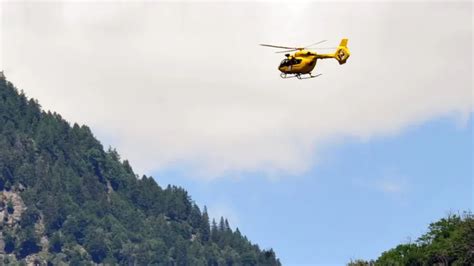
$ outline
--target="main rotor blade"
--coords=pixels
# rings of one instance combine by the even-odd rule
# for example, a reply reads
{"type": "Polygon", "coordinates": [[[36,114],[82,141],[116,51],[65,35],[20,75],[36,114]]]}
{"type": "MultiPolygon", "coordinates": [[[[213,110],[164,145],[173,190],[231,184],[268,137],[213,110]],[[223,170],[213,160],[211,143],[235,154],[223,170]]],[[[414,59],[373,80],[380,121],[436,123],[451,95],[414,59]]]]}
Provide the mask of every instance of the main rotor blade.
{"type": "Polygon", "coordinates": [[[295,47],[290,47],[280,46],[265,44],[259,44],[262,46],[270,47],[274,48],[289,49],[298,49],[295,47]]]}
{"type": "Polygon", "coordinates": [[[327,41],[328,40],[323,40],[312,44],[305,47],[303,48],[308,48],[315,45],[320,44],[327,41]]]}
{"type": "Polygon", "coordinates": [[[274,53],[284,53],[296,51],[301,49],[292,49],[290,50],[278,51],[274,53]]]}
{"type": "Polygon", "coordinates": [[[312,50],[327,49],[337,49],[337,47],[323,47],[325,48],[321,47],[322,48],[318,47],[315,47],[317,48],[312,48],[312,50]]]}
{"type": "MultiPolygon", "coordinates": [[[[283,53],[292,52],[300,50],[303,50],[299,48],[297,49],[295,49],[287,50],[274,52],[277,53],[283,53]]],[[[325,47],[323,48],[313,48],[310,50],[317,50],[332,49],[330,50],[334,49],[337,49],[337,47],[325,47]]]]}

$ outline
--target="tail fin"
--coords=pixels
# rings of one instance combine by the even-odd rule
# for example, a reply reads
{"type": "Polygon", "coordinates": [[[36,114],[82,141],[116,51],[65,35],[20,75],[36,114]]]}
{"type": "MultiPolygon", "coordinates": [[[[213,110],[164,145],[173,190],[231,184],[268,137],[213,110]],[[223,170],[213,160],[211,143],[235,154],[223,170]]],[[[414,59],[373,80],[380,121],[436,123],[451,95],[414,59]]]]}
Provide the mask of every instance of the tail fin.
{"type": "Polygon", "coordinates": [[[347,46],[348,40],[349,39],[342,39],[334,55],[334,56],[339,63],[340,64],[345,64],[350,55],[350,52],[347,46]]]}

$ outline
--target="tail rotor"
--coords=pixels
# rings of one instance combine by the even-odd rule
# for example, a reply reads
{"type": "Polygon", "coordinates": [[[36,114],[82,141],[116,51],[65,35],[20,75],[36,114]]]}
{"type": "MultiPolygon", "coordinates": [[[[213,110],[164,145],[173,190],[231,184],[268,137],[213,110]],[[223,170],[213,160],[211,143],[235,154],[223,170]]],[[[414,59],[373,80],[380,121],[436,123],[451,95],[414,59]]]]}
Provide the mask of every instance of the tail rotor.
{"type": "Polygon", "coordinates": [[[349,39],[342,39],[335,53],[334,52],[334,57],[341,65],[346,63],[346,62],[350,55],[350,52],[347,46],[348,40],[349,39]]]}

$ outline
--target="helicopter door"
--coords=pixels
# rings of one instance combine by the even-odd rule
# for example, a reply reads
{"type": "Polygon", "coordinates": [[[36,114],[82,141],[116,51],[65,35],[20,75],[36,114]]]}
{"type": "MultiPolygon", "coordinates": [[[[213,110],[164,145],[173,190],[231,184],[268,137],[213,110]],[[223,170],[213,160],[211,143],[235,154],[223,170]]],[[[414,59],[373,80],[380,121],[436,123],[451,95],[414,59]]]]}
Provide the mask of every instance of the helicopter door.
{"type": "Polygon", "coordinates": [[[297,65],[301,63],[302,61],[301,59],[297,59],[293,58],[294,59],[289,60],[289,71],[291,71],[292,70],[294,65],[297,65]]]}

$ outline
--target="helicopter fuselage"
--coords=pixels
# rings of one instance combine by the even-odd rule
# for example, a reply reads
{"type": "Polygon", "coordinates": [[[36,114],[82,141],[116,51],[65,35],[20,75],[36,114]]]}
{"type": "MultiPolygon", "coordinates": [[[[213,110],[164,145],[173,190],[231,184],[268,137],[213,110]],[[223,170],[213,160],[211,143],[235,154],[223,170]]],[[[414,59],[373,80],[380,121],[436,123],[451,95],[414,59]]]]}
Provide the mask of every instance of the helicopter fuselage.
{"type": "MultiPolygon", "coordinates": [[[[293,54],[285,54],[286,58],[281,62],[278,68],[281,72],[280,76],[283,78],[293,78],[295,77],[299,79],[313,78],[318,76],[322,74],[314,75],[311,73],[315,67],[318,59],[336,59],[340,65],[345,64],[350,55],[350,52],[347,46],[348,39],[342,39],[339,45],[336,49],[334,53],[328,54],[321,54],[305,49],[311,46],[303,47],[293,47],[281,46],[266,44],[260,44],[260,45],[268,47],[284,49],[290,49],[285,52],[297,51],[293,54]],[[305,75],[308,73],[309,77],[305,75]]],[[[319,42],[315,44],[322,43],[319,42]]]]}
{"type": "Polygon", "coordinates": [[[316,53],[306,50],[301,50],[292,55],[286,54],[287,58],[282,61],[278,68],[282,73],[289,74],[306,74],[310,73],[315,68],[318,57],[316,53]]]}

